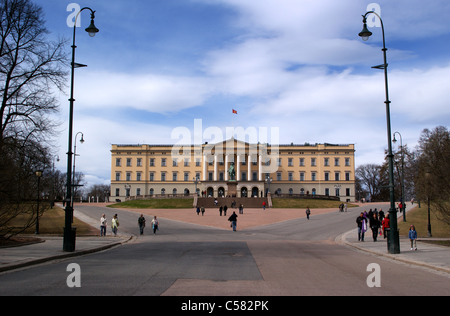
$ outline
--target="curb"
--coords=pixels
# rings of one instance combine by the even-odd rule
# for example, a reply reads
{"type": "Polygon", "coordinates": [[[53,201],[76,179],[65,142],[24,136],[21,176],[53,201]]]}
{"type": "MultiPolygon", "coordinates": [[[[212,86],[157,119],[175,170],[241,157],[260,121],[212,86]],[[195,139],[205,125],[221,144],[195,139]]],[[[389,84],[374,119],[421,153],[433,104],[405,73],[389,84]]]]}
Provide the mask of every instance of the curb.
{"type": "Polygon", "coordinates": [[[126,243],[133,239],[132,235],[129,236],[129,238],[123,241],[119,241],[111,244],[94,248],[83,250],[73,252],[59,255],[51,256],[38,259],[31,260],[27,262],[17,264],[13,264],[8,266],[0,267],[0,273],[26,267],[43,263],[50,261],[70,258],[98,252],[112,248],[126,243]]]}
{"type": "Polygon", "coordinates": [[[357,245],[346,240],[346,236],[351,233],[354,233],[354,229],[340,235],[336,237],[335,241],[342,244],[358,249],[358,250],[373,254],[378,256],[382,256],[390,259],[404,263],[410,264],[435,270],[441,272],[450,273],[450,269],[440,267],[420,261],[415,261],[397,257],[393,254],[385,253],[378,251],[374,251],[357,245]]]}

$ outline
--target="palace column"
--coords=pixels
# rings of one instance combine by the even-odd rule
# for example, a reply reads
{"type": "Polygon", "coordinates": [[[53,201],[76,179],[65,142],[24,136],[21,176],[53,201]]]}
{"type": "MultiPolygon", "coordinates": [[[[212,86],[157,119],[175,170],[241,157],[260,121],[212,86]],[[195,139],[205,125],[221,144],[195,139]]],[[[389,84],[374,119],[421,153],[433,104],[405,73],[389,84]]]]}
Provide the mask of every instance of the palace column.
{"type": "Polygon", "coordinates": [[[259,159],[258,164],[258,175],[259,181],[262,181],[263,180],[262,175],[262,155],[260,154],[258,158],[259,159]]]}
{"type": "Polygon", "coordinates": [[[206,181],[207,165],[207,159],[206,155],[203,155],[203,172],[202,179],[203,177],[202,181],[206,181]]]}
{"type": "Polygon", "coordinates": [[[240,164],[241,163],[240,160],[240,156],[241,155],[237,154],[237,158],[236,161],[237,159],[236,168],[236,180],[239,181],[240,181],[241,177],[240,164]]]}
{"type": "Polygon", "coordinates": [[[247,160],[248,168],[248,172],[247,177],[248,181],[251,181],[252,180],[251,171],[251,163],[252,165],[251,157],[252,157],[250,153],[248,155],[248,162],[247,160]]]}
{"type": "Polygon", "coordinates": [[[225,181],[228,181],[229,180],[228,173],[228,154],[225,154],[225,181]]]}
{"type": "Polygon", "coordinates": [[[218,180],[217,174],[218,176],[218,170],[217,166],[218,162],[218,156],[216,153],[214,156],[214,175],[213,180],[216,181],[218,180]]]}

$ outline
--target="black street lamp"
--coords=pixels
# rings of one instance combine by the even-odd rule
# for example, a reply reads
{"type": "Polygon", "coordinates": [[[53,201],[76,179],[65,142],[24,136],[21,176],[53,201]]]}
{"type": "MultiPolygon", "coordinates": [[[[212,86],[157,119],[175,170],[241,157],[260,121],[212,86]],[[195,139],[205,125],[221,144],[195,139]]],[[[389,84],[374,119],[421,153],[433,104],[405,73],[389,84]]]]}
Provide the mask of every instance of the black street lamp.
{"type": "Polygon", "coordinates": [[[73,160],[73,164],[72,183],[72,208],[73,206],[75,194],[75,187],[78,186],[75,182],[75,166],[76,156],[80,156],[76,154],[76,148],[77,138],[78,134],[82,134],[81,135],[80,143],[83,144],[85,140],[84,139],[84,135],[82,132],[78,132],[75,137],[74,146],[73,160]]]}
{"type": "Polygon", "coordinates": [[[268,186],[266,193],[266,197],[267,197],[271,194],[270,191],[270,185],[273,179],[271,178],[269,174],[267,174],[266,177],[266,182],[268,186]]]}
{"type": "Polygon", "coordinates": [[[427,195],[427,221],[428,219],[427,227],[427,231],[428,237],[432,237],[431,226],[431,215],[430,217],[431,211],[431,194],[430,190],[431,178],[431,173],[428,171],[426,171],[425,174],[426,181],[427,195]]]}
{"type": "Polygon", "coordinates": [[[402,200],[401,198],[403,217],[403,222],[406,222],[406,210],[405,197],[404,168],[404,152],[402,140],[402,135],[397,131],[398,132],[394,132],[394,136],[393,141],[395,144],[396,142],[395,134],[398,134],[400,137],[401,158],[401,184],[402,200]]]}
{"type": "Polygon", "coordinates": [[[40,180],[42,176],[43,171],[42,170],[38,170],[34,173],[37,177],[37,204],[36,215],[35,234],[38,235],[39,233],[39,213],[40,195],[40,180]]]}
{"type": "Polygon", "coordinates": [[[390,106],[388,84],[388,75],[387,70],[388,66],[386,53],[387,49],[385,43],[385,35],[383,22],[380,16],[375,11],[367,11],[363,17],[363,29],[358,35],[366,42],[372,34],[367,27],[367,17],[369,14],[373,14],[377,16],[381,23],[383,43],[383,48],[382,48],[384,60],[384,64],[372,67],[378,69],[383,69],[385,77],[386,111],[387,126],[388,146],[389,176],[390,206],[389,212],[390,228],[388,242],[388,252],[392,254],[396,254],[400,253],[399,233],[397,223],[397,216],[395,206],[394,183],[393,160],[391,134],[390,111],[390,106]]]}
{"type": "Polygon", "coordinates": [[[201,184],[199,177],[197,176],[193,178],[193,179],[195,186],[195,195],[198,196],[199,196],[198,191],[196,190],[198,190],[197,186],[200,182],[201,184]]]}
{"type": "Polygon", "coordinates": [[[94,26],[95,11],[87,7],[83,7],[77,14],[74,22],[72,51],[71,74],[71,90],[70,95],[69,128],[67,160],[67,175],[66,188],[65,211],[65,222],[63,244],[63,251],[71,252],[75,251],[75,231],[72,227],[73,213],[73,207],[71,202],[72,198],[72,154],[72,144],[73,122],[73,102],[75,101],[74,96],[74,68],[85,66],[80,64],[75,63],[75,50],[76,46],[75,44],[76,24],[78,17],[83,10],[90,10],[91,14],[91,23],[88,28],[85,29],[92,38],[99,30],[94,26]]]}

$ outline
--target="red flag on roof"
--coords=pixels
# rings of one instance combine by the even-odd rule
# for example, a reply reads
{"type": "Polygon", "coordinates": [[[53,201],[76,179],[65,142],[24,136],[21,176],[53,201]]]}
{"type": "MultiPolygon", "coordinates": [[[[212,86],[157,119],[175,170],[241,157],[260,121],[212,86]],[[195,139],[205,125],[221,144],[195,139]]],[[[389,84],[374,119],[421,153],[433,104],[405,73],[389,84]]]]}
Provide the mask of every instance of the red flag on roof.
{"type": "Polygon", "coordinates": [[[237,111],[233,109],[232,108],[232,113],[235,114],[237,114],[237,111]]]}

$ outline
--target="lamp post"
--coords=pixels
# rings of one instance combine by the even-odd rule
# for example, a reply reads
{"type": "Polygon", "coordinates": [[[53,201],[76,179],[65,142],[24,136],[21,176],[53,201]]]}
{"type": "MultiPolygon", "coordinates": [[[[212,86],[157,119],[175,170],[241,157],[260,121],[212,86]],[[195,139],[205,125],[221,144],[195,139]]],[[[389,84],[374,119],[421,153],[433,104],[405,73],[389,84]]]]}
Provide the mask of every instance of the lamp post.
{"type": "Polygon", "coordinates": [[[431,173],[428,171],[425,172],[425,173],[427,193],[427,212],[428,210],[427,219],[428,220],[427,227],[427,233],[428,237],[432,237],[431,226],[431,215],[430,217],[431,211],[431,205],[430,207],[431,197],[430,187],[431,179],[431,173]]]}
{"type": "Polygon", "coordinates": [[[55,181],[56,183],[55,174],[55,159],[58,163],[60,160],[60,159],[58,155],[56,155],[54,160],[52,162],[52,190],[51,203],[51,207],[52,209],[55,203],[55,181]]]}
{"type": "Polygon", "coordinates": [[[92,38],[99,30],[94,26],[95,11],[87,7],[83,7],[77,14],[74,21],[73,38],[72,51],[71,74],[71,89],[70,93],[69,128],[68,142],[67,163],[66,199],[65,202],[65,222],[63,244],[63,251],[72,252],[75,250],[75,232],[72,228],[73,208],[71,203],[72,197],[72,186],[71,182],[72,178],[72,141],[73,119],[73,104],[75,100],[74,97],[74,69],[83,65],[75,63],[75,51],[76,47],[75,43],[76,27],[78,17],[83,10],[90,10],[91,14],[91,23],[88,28],[85,29],[92,38]]]}
{"type": "Polygon", "coordinates": [[[269,174],[267,174],[266,179],[266,183],[268,184],[267,193],[266,191],[266,196],[267,198],[270,194],[270,185],[273,179],[271,178],[269,174]]]}
{"type": "Polygon", "coordinates": [[[84,142],[84,135],[82,132],[78,132],[75,137],[74,145],[73,164],[72,183],[72,208],[73,206],[75,191],[74,193],[76,185],[77,186],[75,183],[75,162],[77,154],[76,153],[76,148],[77,138],[78,134],[82,134],[81,135],[80,143],[83,144],[84,142]]]}
{"type": "Polygon", "coordinates": [[[37,177],[37,202],[36,217],[35,234],[38,235],[39,233],[39,213],[40,195],[40,180],[43,172],[42,170],[38,170],[34,173],[37,177]]]}
{"type": "Polygon", "coordinates": [[[197,186],[200,182],[201,184],[199,177],[197,176],[193,178],[193,179],[195,186],[195,192],[196,196],[200,196],[199,195],[197,191],[197,186]]]}
{"type": "Polygon", "coordinates": [[[373,34],[367,28],[367,17],[370,13],[375,15],[380,19],[381,24],[383,43],[383,48],[382,48],[384,60],[384,64],[372,67],[372,68],[384,70],[386,99],[385,103],[386,107],[387,132],[388,142],[389,179],[390,205],[389,213],[390,225],[390,229],[388,241],[388,252],[392,254],[396,254],[400,253],[399,235],[397,225],[397,216],[395,206],[394,184],[393,169],[393,160],[392,147],[391,134],[390,111],[390,106],[388,84],[388,75],[387,70],[388,66],[386,53],[387,49],[385,43],[385,35],[383,22],[380,16],[375,11],[367,11],[363,17],[363,30],[358,34],[365,42],[373,34]]]}
{"type": "Polygon", "coordinates": [[[406,215],[405,211],[406,209],[405,200],[405,196],[404,177],[404,154],[402,140],[402,136],[399,132],[395,131],[393,135],[394,136],[393,141],[395,144],[397,140],[395,139],[395,134],[398,134],[400,137],[401,157],[401,184],[402,200],[401,198],[403,217],[403,222],[406,222],[406,215]]]}

